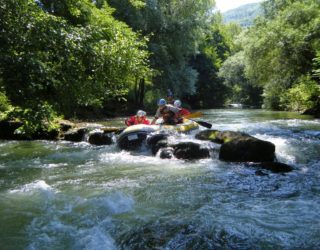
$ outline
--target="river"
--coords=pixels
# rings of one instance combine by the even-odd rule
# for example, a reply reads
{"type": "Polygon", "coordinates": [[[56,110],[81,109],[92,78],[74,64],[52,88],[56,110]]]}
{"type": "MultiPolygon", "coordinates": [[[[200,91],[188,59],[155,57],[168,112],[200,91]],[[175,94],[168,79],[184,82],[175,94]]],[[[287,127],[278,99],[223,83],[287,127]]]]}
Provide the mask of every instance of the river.
{"type": "MultiPolygon", "coordinates": [[[[209,159],[192,162],[177,160],[164,160],[153,156],[146,148],[136,152],[121,151],[115,144],[110,146],[93,146],[85,142],[77,143],[58,141],[0,141],[0,249],[222,249],[320,249],[320,121],[293,113],[256,110],[222,110],[204,110],[204,115],[201,119],[213,124],[213,129],[241,131],[275,144],[277,159],[294,167],[294,171],[284,174],[276,174],[263,170],[266,175],[256,175],[257,169],[238,163],[228,163],[218,160],[215,154],[209,159]]],[[[119,124],[124,119],[116,119],[111,121],[103,121],[108,124],[119,124]]]]}

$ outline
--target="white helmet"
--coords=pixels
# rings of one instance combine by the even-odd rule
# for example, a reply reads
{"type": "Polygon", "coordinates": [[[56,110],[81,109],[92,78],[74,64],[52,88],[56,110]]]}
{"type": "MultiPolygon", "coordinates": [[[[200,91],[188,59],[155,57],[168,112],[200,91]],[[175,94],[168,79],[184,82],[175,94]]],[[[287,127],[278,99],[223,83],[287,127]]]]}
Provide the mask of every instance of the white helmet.
{"type": "Polygon", "coordinates": [[[174,106],[178,108],[182,107],[181,106],[181,101],[179,100],[175,100],[174,102],[174,106]]]}
{"type": "Polygon", "coordinates": [[[146,112],[142,110],[139,110],[136,115],[139,117],[141,117],[146,116],[146,112]]]}

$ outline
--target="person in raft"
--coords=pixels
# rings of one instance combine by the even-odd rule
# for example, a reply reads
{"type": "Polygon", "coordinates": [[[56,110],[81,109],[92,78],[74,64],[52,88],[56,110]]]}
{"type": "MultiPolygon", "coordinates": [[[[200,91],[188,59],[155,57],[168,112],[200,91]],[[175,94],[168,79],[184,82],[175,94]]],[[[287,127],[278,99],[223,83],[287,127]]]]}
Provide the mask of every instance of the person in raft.
{"type": "Polygon", "coordinates": [[[167,97],[167,104],[169,104],[174,105],[174,101],[175,101],[173,96],[173,92],[169,89],[168,88],[167,97]]]}
{"type": "Polygon", "coordinates": [[[140,124],[144,124],[149,125],[150,123],[150,122],[146,117],[146,112],[142,110],[139,110],[136,115],[132,116],[128,119],[125,120],[125,124],[128,126],[130,126],[140,124]]]}
{"type": "Polygon", "coordinates": [[[181,107],[181,101],[179,100],[175,100],[174,102],[174,106],[180,109],[178,113],[176,115],[178,122],[178,123],[182,123],[183,121],[183,117],[190,114],[191,113],[188,109],[181,107]]]}
{"type": "Polygon", "coordinates": [[[178,113],[180,109],[170,104],[167,104],[166,100],[164,99],[160,99],[158,102],[158,108],[155,115],[154,119],[152,120],[151,124],[155,124],[155,123],[161,116],[163,119],[163,124],[168,125],[174,125],[178,122],[176,114],[178,113]]]}

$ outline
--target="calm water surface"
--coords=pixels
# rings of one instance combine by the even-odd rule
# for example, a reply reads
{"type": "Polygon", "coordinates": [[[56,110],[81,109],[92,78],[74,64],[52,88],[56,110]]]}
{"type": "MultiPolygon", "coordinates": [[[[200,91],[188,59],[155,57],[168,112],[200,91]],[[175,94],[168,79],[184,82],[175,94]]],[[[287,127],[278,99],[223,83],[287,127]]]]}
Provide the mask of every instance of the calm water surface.
{"type": "MultiPolygon", "coordinates": [[[[25,142],[11,141],[0,141],[0,249],[222,249],[320,249],[320,121],[292,113],[274,112],[255,110],[205,110],[202,119],[212,123],[214,128],[220,130],[242,131],[261,139],[273,142],[276,146],[276,154],[279,161],[292,165],[295,170],[287,174],[276,174],[266,171],[268,175],[262,176],[255,175],[256,169],[241,164],[220,162],[214,153],[210,159],[193,162],[177,160],[163,160],[153,156],[147,149],[143,148],[137,152],[120,151],[115,145],[95,147],[85,142],[79,143],[40,141],[25,142]]],[[[120,124],[121,119],[104,122],[108,124],[120,124]]],[[[193,140],[191,135],[182,138],[193,140]]]]}

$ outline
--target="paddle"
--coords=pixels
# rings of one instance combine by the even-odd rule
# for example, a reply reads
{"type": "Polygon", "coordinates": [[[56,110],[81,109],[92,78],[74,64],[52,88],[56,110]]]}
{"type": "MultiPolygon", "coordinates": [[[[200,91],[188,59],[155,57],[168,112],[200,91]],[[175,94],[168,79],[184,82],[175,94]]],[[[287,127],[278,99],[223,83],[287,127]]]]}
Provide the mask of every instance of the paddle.
{"type": "Polygon", "coordinates": [[[204,121],[200,121],[192,119],[189,118],[197,118],[203,115],[202,114],[201,112],[195,112],[187,115],[182,116],[185,118],[193,121],[204,127],[209,128],[213,127],[211,126],[213,125],[209,123],[204,121]]]}
{"type": "Polygon", "coordinates": [[[197,123],[202,126],[210,129],[212,126],[213,125],[209,123],[204,121],[200,121],[192,119],[189,119],[188,117],[188,119],[193,121],[197,123]]]}

